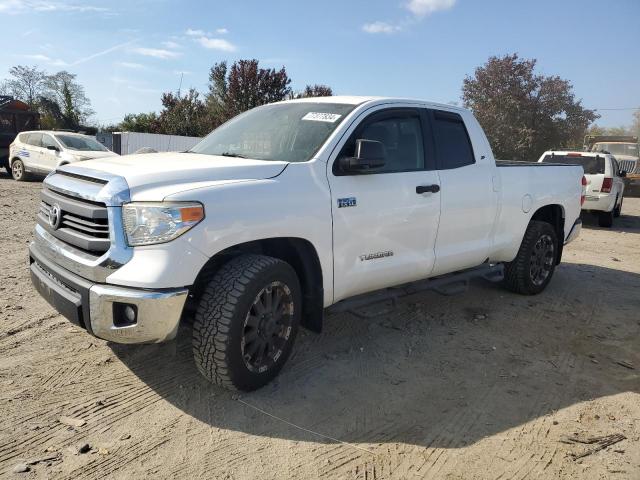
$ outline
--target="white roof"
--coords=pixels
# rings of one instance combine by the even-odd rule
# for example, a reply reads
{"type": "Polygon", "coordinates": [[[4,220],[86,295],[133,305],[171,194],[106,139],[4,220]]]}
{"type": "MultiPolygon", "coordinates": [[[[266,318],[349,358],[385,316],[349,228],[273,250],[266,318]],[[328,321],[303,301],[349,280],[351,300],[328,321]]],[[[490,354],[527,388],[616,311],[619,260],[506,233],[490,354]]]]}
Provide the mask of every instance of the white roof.
{"type": "Polygon", "coordinates": [[[575,150],[550,150],[544,152],[543,156],[546,155],[552,155],[550,154],[561,155],[574,154],[585,157],[594,157],[599,156],[604,157],[609,156],[613,156],[613,155],[600,152],[591,152],[575,150]]]}
{"type": "Polygon", "coordinates": [[[359,104],[372,102],[379,103],[410,103],[423,104],[430,107],[443,108],[453,110],[465,110],[464,108],[453,105],[444,104],[412,98],[392,97],[368,96],[330,96],[326,97],[309,97],[297,99],[287,100],[284,102],[318,103],[329,103],[346,104],[359,105],[359,104]]]}
{"type": "Polygon", "coordinates": [[[89,136],[91,135],[82,134],[74,132],[71,132],[59,130],[33,130],[29,131],[25,131],[19,132],[20,134],[31,133],[43,133],[55,135],[58,134],[70,135],[81,136],[89,136]]]}

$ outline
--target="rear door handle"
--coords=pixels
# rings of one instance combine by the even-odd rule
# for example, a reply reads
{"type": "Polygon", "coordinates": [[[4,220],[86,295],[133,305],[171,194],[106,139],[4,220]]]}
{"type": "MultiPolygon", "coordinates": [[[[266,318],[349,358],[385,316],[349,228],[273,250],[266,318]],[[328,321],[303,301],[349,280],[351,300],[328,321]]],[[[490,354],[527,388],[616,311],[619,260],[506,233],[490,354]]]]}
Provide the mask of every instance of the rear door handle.
{"type": "Polygon", "coordinates": [[[440,191],[440,186],[436,184],[431,184],[433,185],[427,185],[417,186],[416,188],[416,192],[417,194],[430,193],[436,193],[440,191]]]}

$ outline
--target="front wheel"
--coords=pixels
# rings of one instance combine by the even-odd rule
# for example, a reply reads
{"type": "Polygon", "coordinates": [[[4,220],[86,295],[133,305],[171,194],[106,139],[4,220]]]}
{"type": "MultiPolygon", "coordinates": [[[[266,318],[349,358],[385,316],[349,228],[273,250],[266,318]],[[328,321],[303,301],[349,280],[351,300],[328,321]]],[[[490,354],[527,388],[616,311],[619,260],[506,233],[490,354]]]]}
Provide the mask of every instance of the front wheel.
{"type": "Polygon", "coordinates": [[[505,264],[505,277],[504,281],[506,288],[516,293],[528,295],[534,295],[543,291],[551,279],[555,269],[558,246],[558,239],[554,229],[548,222],[531,221],[528,226],[516,258],[512,262],[505,264]]]}
{"type": "Polygon", "coordinates": [[[212,382],[233,390],[251,391],[264,386],[278,374],[290,354],[300,321],[301,309],[301,290],[296,273],[290,265],[278,259],[262,255],[248,254],[234,258],[221,267],[205,287],[197,308],[193,329],[193,349],[196,366],[203,375],[212,382]]]}
{"type": "Polygon", "coordinates": [[[21,159],[17,159],[12,162],[11,167],[11,174],[14,180],[19,181],[25,181],[28,179],[28,175],[25,170],[24,164],[21,159]]]}

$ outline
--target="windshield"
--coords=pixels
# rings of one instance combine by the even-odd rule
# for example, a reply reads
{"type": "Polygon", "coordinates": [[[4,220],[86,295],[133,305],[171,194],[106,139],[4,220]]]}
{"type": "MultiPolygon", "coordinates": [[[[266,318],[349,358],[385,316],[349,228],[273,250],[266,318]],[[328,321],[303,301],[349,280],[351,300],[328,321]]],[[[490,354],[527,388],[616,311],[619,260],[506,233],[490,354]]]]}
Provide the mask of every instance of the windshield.
{"type": "Polygon", "coordinates": [[[238,157],[272,161],[303,162],[311,159],[316,152],[355,105],[324,103],[312,103],[303,102],[267,105],[253,109],[238,116],[216,129],[190,150],[195,153],[238,157]]]}
{"type": "Polygon", "coordinates": [[[108,149],[92,137],[76,135],[66,135],[58,134],[54,136],[67,148],[80,151],[108,151],[108,149]]]}
{"type": "Polygon", "coordinates": [[[607,152],[614,155],[624,155],[638,157],[639,155],[639,151],[638,144],[628,143],[596,143],[593,148],[593,152],[607,152]]]}
{"type": "Polygon", "coordinates": [[[542,162],[547,163],[561,163],[582,166],[585,174],[605,174],[605,161],[603,157],[599,156],[587,156],[565,155],[560,155],[556,154],[552,155],[549,154],[544,156],[542,162]]]}

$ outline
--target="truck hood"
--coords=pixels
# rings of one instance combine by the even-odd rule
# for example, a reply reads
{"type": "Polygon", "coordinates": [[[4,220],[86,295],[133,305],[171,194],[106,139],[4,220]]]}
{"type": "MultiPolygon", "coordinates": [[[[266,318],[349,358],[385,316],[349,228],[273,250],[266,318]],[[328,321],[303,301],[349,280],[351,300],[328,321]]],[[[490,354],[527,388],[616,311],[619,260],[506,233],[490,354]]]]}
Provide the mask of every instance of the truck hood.
{"type": "Polygon", "coordinates": [[[92,176],[91,171],[100,171],[123,177],[129,186],[131,199],[138,201],[161,201],[167,196],[187,190],[231,182],[268,179],[279,175],[289,163],[281,161],[265,161],[199,154],[170,152],[166,153],[144,154],[107,157],[79,162],[73,164],[73,171],[77,173],[86,170],[86,176],[92,176]]]}

